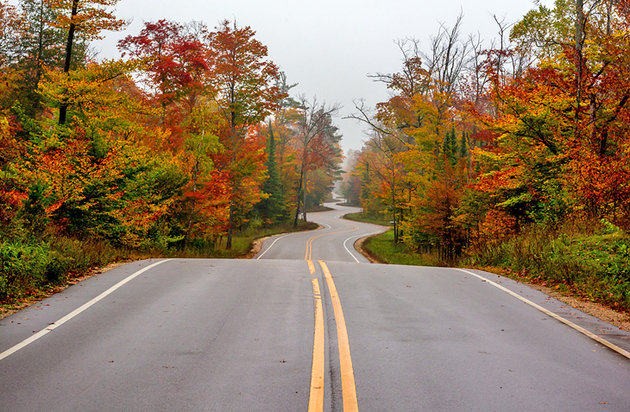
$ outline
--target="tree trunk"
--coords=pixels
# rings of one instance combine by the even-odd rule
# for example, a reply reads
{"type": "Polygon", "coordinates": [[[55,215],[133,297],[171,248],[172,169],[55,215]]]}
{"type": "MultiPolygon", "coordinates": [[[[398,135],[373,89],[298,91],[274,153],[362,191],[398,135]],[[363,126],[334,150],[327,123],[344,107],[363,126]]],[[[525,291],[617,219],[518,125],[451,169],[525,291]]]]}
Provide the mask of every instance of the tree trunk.
{"type": "MultiPolygon", "coordinates": [[[[231,250],[232,246],[232,240],[234,228],[233,229],[234,221],[234,215],[236,208],[234,198],[237,191],[236,188],[236,179],[233,180],[231,187],[231,196],[229,208],[229,215],[227,239],[226,246],[226,250],[231,250]]],[[[236,113],[232,105],[232,109],[230,115],[232,155],[232,163],[234,162],[235,152],[237,148],[236,123],[236,113]]],[[[235,99],[234,84],[232,84],[230,91],[231,95],[230,99],[233,106],[235,103],[235,99]]]]}
{"type": "Polygon", "coordinates": [[[228,231],[226,245],[226,250],[231,250],[232,246],[233,227],[234,221],[234,213],[235,209],[233,201],[230,202],[229,211],[228,231]]]}
{"type": "MultiPolygon", "coordinates": [[[[78,6],[79,0],[73,0],[72,4],[71,15],[72,20],[69,27],[68,36],[66,46],[66,50],[64,66],[64,73],[69,73],[71,61],[74,36],[76,27],[74,23],[74,18],[77,14],[78,10],[78,6]]],[[[66,122],[68,104],[67,101],[60,101],[59,120],[59,124],[63,126],[66,122]]]]}
{"type": "MultiPolygon", "coordinates": [[[[196,205],[196,198],[193,198],[189,215],[187,230],[184,239],[184,246],[185,248],[188,244],[192,230],[196,205]]],[[[193,169],[193,193],[197,191],[197,183],[199,172],[199,160],[197,160],[193,169]]]]}
{"type": "Polygon", "coordinates": [[[583,0],[576,0],[576,11],[575,34],[575,47],[577,60],[576,83],[576,122],[579,122],[580,111],[580,107],[582,99],[582,88],[583,66],[583,46],[585,38],[584,27],[585,29],[585,17],[583,7],[583,0]]]}
{"type": "Polygon", "coordinates": [[[303,221],[306,222],[307,220],[307,208],[306,204],[307,196],[307,171],[305,171],[304,174],[303,194],[303,221]]]}
{"type": "Polygon", "coordinates": [[[396,213],[395,190],[395,166],[394,164],[392,171],[392,185],[391,189],[392,203],[392,217],[393,221],[394,239],[394,243],[399,243],[398,229],[396,213]]]}
{"type": "Polygon", "coordinates": [[[300,209],[301,194],[303,186],[304,169],[303,164],[300,170],[300,174],[299,185],[297,195],[297,206],[293,226],[296,227],[298,222],[300,209]]]}
{"type": "Polygon", "coordinates": [[[43,34],[45,21],[44,20],[44,5],[43,0],[40,1],[39,16],[38,41],[37,59],[36,66],[36,79],[35,88],[39,85],[40,80],[42,76],[43,64],[43,34]]]}

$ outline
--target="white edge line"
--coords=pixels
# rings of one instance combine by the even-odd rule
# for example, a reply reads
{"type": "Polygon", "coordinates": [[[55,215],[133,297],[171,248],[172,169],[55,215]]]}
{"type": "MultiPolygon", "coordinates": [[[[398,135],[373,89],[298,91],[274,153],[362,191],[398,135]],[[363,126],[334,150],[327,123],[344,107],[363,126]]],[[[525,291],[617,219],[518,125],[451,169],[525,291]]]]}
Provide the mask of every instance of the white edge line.
{"type": "Polygon", "coordinates": [[[256,258],[256,260],[258,260],[264,256],[275,244],[278,241],[283,238],[288,236],[293,233],[288,233],[290,234],[286,234],[275,239],[267,249],[256,258]]]}
{"type": "Polygon", "coordinates": [[[0,354],[0,361],[37,340],[55,329],[81,313],[121,287],[136,277],[158,265],[170,260],[172,259],[165,259],[154,263],[136,272],[124,279],[120,281],[108,289],[70,313],[61,318],[40,331],[19,343],[1,353],[0,354]]]}
{"type": "Polygon", "coordinates": [[[531,301],[508,289],[484,277],[464,269],[457,269],[461,271],[476,277],[507,293],[525,303],[553,318],[561,322],[583,334],[612,350],[630,359],[630,353],[622,348],[604,339],[599,336],[564,318],[531,301]]]}
{"type": "Polygon", "coordinates": [[[346,244],[348,240],[352,239],[353,238],[358,236],[354,236],[347,238],[343,243],[343,245],[345,249],[350,255],[357,263],[360,263],[359,259],[349,250],[346,244]]]}
{"type": "Polygon", "coordinates": [[[356,257],[349,249],[346,244],[348,240],[355,238],[370,236],[376,233],[368,233],[366,234],[355,235],[348,238],[343,242],[343,245],[347,252],[354,258],[357,263],[361,263],[360,262],[356,257]]]}

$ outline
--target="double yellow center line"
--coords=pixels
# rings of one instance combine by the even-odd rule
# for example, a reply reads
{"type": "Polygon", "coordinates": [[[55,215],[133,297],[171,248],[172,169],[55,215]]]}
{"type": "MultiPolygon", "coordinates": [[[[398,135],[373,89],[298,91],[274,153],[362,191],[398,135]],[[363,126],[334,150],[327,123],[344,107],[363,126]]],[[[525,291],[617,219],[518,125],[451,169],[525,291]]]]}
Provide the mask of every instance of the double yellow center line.
{"type": "MultiPolygon", "coordinates": [[[[312,368],[309,403],[308,412],[323,411],[324,396],[325,352],[325,339],[324,324],[322,302],[318,278],[313,278],[312,281],[313,292],[315,301],[315,321],[312,368]]],[[[311,274],[316,273],[311,261],[309,261],[309,265],[312,269],[311,274]]]]}
{"type": "Polygon", "coordinates": [[[312,247],[313,241],[324,236],[330,235],[334,234],[347,233],[359,230],[359,227],[356,226],[351,229],[340,231],[324,233],[312,237],[307,240],[305,256],[305,260],[310,261],[312,260],[312,247]]]}
{"type": "MultiPolygon", "coordinates": [[[[336,321],[342,392],[343,408],[344,412],[358,411],[358,403],[348,335],[342,308],[338,293],[330,271],[325,262],[319,260],[318,262],[324,274],[329,291],[336,321]]],[[[312,283],[315,306],[315,320],[312,369],[308,412],[323,412],[324,399],[325,369],[325,338],[323,308],[320,285],[317,277],[312,277],[312,283]]],[[[311,276],[316,274],[316,268],[311,259],[312,253],[312,241],[326,234],[322,234],[309,239],[307,245],[306,258],[311,276]]]]}

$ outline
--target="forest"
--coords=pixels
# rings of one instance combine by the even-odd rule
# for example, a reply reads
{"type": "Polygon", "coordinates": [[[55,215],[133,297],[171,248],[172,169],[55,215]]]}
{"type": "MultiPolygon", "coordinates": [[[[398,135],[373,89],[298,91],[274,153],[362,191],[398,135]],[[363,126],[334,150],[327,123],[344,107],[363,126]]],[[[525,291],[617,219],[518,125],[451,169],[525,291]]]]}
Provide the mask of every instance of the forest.
{"type": "Polygon", "coordinates": [[[254,29],[226,20],[213,29],[201,22],[180,23],[166,20],[145,23],[141,31],[118,42],[121,59],[98,59],[90,43],[126,26],[112,11],[118,0],[22,0],[15,6],[0,1],[0,302],[13,303],[115,260],[147,256],[231,256],[241,254],[250,244],[236,245],[241,236],[304,227],[307,209],[323,202],[339,174],[342,156],[339,144],[341,136],[333,121],[339,107],[302,96],[292,97],[286,75],[268,57],[268,48],[257,39],[254,29]]]}
{"type": "MultiPolygon", "coordinates": [[[[306,210],[322,203],[341,174],[341,136],[334,120],[341,108],[310,98],[290,94],[294,85],[272,60],[252,28],[227,20],[212,28],[201,22],[153,21],[118,42],[119,59],[99,59],[90,44],[126,24],[112,12],[119,0],[20,0],[15,6],[0,1],[0,301],[9,304],[119,259],[153,256],[238,256],[255,235],[305,228],[306,210]]],[[[440,26],[432,38],[397,40],[402,62],[399,72],[370,74],[390,96],[372,108],[359,99],[351,116],[369,129],[363,148],[349,153],[341,188],[347,203],[363,207],[363,216],[392,226],[384,244],[415,257],[420,264],[486,268],[572,292],[623,311],[630,307],[630,0],[558,0],[550,7],[539,4],[513,24],[495,16],[497,35],[493,40],[463,33],[463,16],[440,26]]]]}
{"type": "Polygon", "coordinates": [[[385,236],[405,253],[421,257],[420,264],[490,267],[576,293],[618,309],[630,310],[630,151],[630,2],[626,0],[556,0],[553,8],[539,5],[513,24],[496,17],[497,38],[493,41],[462,33],[462,15],[450,26],[445,25],[427,42],[412,38],[397,42],[403,63],[398,73],[376,73],[371,76],[390,92],[391,97],[372,108],[358,100],[353,117],[369,126],[370,134],[362,149],[349,155],[352,171],[344,176],[343,193],[350,203],[362,206],[365,214],[393,225],[393,230],[385,236]]]}

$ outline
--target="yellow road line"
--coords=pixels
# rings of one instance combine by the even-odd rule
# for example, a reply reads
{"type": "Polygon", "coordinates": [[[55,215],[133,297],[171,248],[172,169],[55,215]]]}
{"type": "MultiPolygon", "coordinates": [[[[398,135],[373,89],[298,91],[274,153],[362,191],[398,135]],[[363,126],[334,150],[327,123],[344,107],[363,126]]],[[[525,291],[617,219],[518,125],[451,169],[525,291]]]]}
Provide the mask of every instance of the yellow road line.
{"type": "Polygon", "coordinates": [[[306,247],[305,256],[305,260],[309,261],[310,259],[312,241],[314,240],[314,237],[312,237],[307,240],[306,247]]]}
{"type": "Polygon", "coordinates": [[[312,278],[313,293],[315,300],[315,324],[314,333],[313,356],[310,392],[308,412],[323,412],[324,394],[325,353],[325,343],[324,324],[322,302],[318,278],[312,278]]]}
{"type": "Polygon", "coordinates": [[[329,270],[324,261],[318,260],[319,263],[324,273],[330,294],[337,326],[337,336],[339,351],[340,367],[342,388],[343,412],[351,412],[358,411],[358,402],[356,392],[356,388],[352,364],[348,335],[343,312],[338,294],[333,280],[329,270]]]}
{"type": "Polygon", "coordinates": [[[324,233],[317,235],[312,237],[307,240],[305,255],[305,260],[308,260],[307,261],[312,259],[312,247],[313,241],[324,236],[335,234],[338,234],[352,232],[360,229],[356,226],[355,225],[352,229],[340,231],[324,233]]]}

